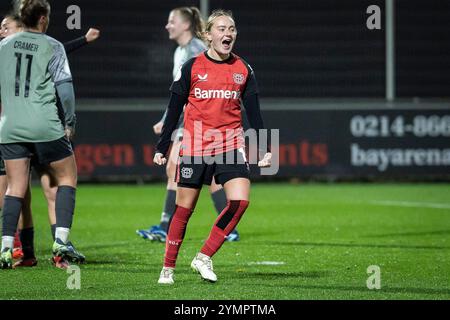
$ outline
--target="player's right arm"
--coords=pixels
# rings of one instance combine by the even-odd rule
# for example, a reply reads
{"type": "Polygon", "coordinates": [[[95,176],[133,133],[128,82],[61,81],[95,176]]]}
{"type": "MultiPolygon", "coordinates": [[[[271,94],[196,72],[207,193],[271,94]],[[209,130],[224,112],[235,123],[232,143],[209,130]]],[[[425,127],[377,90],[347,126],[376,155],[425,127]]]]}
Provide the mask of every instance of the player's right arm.
{"type": "Polygon", "coordinates": [[[98,39],[100,35],[100,31],[99,30],[94,28],[90,28],[86,34],[86,35],[64,43],[64,47],[67,54],[69,54],[86,45],[91,42],[93,42],[98,39]]]}
{"type": "Polygon", "coordinates": [[[167,111],[167,115],[163,125],[163,128],[157,146],[157,148],[154,159],[154,162],[159,165],[164,165],[166,162],[166,157],[171,141],[171,137],[173,132],[176,128],[180,117],[183,111],[183,108],[187,101],[187,95],[180,95],[172,91],[167,111]]]}
{"type": "Polygon", "coordinates": [[[158,135],[160,135],[161,134],[163,125],[165,120],[167,116],[167,109],[166,109],[162,117],[153,127],[154,133],[158,135]]]}
{"type": "Polygon", "coordinates": [[[154,162],[159,165],[164,165],[166,162],[166,156],[170,146],[172,133],[176,128],[180,117],[183,111],[184,105],[187,103],[189,94],[191,78],[191,73],[192,65],[195,59],[191,59],[183,65],[176,76],[170,89],[171,95],[167,110],[167,114],[163,126],[161,135],[157,145],[154,162]]]}

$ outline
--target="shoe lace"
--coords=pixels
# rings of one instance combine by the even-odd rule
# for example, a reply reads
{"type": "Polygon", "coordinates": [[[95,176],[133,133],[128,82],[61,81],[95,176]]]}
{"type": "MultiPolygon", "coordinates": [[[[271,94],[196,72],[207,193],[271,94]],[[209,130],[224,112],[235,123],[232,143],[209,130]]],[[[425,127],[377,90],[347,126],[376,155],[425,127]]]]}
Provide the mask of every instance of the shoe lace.
{"type": "Polygon", "coordinates": [[[212,260],[207,258],[203,258],[202,260],[205,264],[206,266],[209,270],[213,270],[213,265],[212,260]]]}
{"type": "Polygon", "coordinates": [[[163,271],[163,275],[165,278],[169,278],[170,277],[172,272],[171,271],[170,269],[164,269],[163,271]]]}

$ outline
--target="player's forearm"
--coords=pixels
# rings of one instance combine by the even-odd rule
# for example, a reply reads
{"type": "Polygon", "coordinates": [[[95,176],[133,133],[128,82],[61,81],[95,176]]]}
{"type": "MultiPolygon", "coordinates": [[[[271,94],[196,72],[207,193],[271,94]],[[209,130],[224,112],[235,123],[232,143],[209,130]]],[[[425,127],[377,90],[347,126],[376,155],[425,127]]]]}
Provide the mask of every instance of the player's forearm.
{"type": "Polygon", "coordinates": [[[183,111],[183,108],[188,98],[177,94],[172,92],[171,96],[167,110],[167,115],[165,119],[161,135],[157,145],[157,152],[161,153],[166,156],[170,145],[171,140],[171,136],[173,132],[176,128],[180,117],[183,111]]]}
{"type": "Polygon", "coordinates": [[[70,41],[64,43],[64,47],[67,54],[68,54],[88,44],[87,40],[85,36],[83,36],[70,41]]]}
{"type": "Polygon", "coordinates": [[[256,130],[263,129],[264,129],[264,123],[261,115],[259,98],[257,94],[253,94],[243,98],[243,102],[249,123],[251,127],[252,128],[256,130]]]}
{"type": "Polygon", "coordinates": [[[64,111],[65,126],[74,128],[76,124],[75,105],[75,98],[73,84],[70,80],[69,82],[64,82],[56,85],[57,93],[61,102],[62,107],[64,111]]]}
{"type": "Polygon", "coordinates": [[[166,109],[160,121],[160,122],[164,122],[167,116],[168,110],[166,109]]]}
{"type": "MultiPolygon", "coordinates": [[[[250,127],[256,130],[263,129],[265,128],[261,113],[259,99],[258,94],[254,93],[256,94],[249,95],[243,98],[243,102],[246,112],[250,127]]],[[[267,147],[262,151],[266,152],[270,152],[270,137],[271,136],[267,135],[267,147]]],[[[259,134],[257,135],[258,147],[260,144],[260,139],[259,134]]]]}

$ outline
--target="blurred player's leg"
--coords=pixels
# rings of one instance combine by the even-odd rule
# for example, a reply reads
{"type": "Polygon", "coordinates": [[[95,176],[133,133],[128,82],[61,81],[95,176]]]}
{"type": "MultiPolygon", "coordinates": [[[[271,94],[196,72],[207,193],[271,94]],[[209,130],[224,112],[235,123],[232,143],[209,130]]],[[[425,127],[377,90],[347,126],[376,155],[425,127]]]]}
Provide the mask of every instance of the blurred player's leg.
{"type": "Polygon", "coordinates": [[[14,236],[16,232],[19,218],[22,208],[26,191],[28,187],[29,173],[29,167],[30,163],[29,159],[25,158],[23,159],[5,160],[5,164],[7,175],[8,187],[4,199],[2,220],[3,224],[2,229],[2,244],[0,260],[0,268],[13,268],[12,252],[14,241],[14,236]]]}
{"type": "MultiPolygon", "coordinates": [[[[223,211],[227,205],[227,201],[226,194],[222,186],[218,184],[215,183],[214,178],[213,180],[210,187],[209,188],[210,192],[217,214],[220,215],[223,211]]],[[[241,240],[238,232],[236,228],[227,236],[226,240],[232,242],[241,240]]]]}
{"type": "Polygon", "coordinates": [[[178,139],[173,142],[170,153],[169,160],[166,165],[167,183],[167,189],[165,202],[163,210],[161,217],[160,224],[152,226],[149,229],[137,230],[136,233],[143,238],[148,240],[161,242],[165,242],[167,237],[168,227],[171,219],[175,211],[176,201],[176,196],[177,184],[175,181],[177,162],[179,152],[181,145],[181,141],[178,139]]]}
{"type": "Polygon", "coordinates": [[[52,237],[55,241],[56,223],[56,218],[55,207],[57,188],[58,190],[56,179],[51,177],[51,175],[47,172],[46,172],[42,166],[35,166],[36,171],[40,177],[41,184],[47,203],[48,216],[52,237]]]}
{"type": "Polygon", "coordinates": [[[15,234],[14,242],[13,255],[13,259],[21,259],[23,258],[23,254],[22,245],[20,238],[20,231],[23,227],[22,214],[21,212],[18,223],[18,228],[15,234]]]}
{"type": "Polygon", "coordinates": [[[176,265],[177,256],[185,235],[187,224],[191,216],[194,209],[200,193],[200,189],[179,187],[177,194],[177,202],[176,209],[169,227],[166,244],[166,248],[164,260],[164,265],[158,283],[163,284],[173,284],[173,271],[176,265]]]}
{"type": "Polygon", "coordinates": [[[22,257],[14,264],[14,268],[19,267],[32,267],[38,264],[35,256],[34,247],[34,229],[32,216],[31,203],[31,194],[30,187],[27,188],[22,208],[21,217],[21,222],[19,228],[18,227],[21,243],[22,257]]]}
{"type": "Polygon", "coordinates": [[[213,270],[212,257],[220,249],[226,238],[237,225],[249,205],[249,199],[250,181],[245,178],[236,178],[225,182],[224,187],[228,201],[226,207],[219,216],[216,221],[207,240],[201,250],[192,261],[191,266],[193,270],[200,273],[203,279],[213,282],[217,281],[217,278],[213,270]]]}

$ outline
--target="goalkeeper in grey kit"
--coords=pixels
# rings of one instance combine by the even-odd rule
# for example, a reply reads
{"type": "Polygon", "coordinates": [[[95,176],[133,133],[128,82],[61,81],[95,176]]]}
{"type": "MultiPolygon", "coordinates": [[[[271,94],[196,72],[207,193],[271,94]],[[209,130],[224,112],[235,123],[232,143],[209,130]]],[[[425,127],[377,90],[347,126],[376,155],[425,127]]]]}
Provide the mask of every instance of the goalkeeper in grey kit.
{"type": "MultiPolygon", "coordinates": [[[[75,123],[75,101],[71,74],[63,44],[44,34],[49,26],[50,6],[46,0],[21,0],[19,11],[25,30],[7,38],[0,43],[0,85],[2,112],[0,123],[0,151],[5,162],[8,185],[8,189],[4,198],[3,215],[2,242],[0,261],[0,268],[13,268],[12,247],[19,217],[29,183],[30,158],[35,155],[39,163],[47,166],[55,178],[58,188],[56,196],[56,220],[55,241],[52,248],[54,265],[61,268],[67,268],[75,252],[68,244],[75,206],[75,198],[77,182],[77,173],[74,155],[69,139],[75,123]],[[65,121],[61,121],[58,114],[56,91],[57,91],[64,109],[65,121]]],[[[30,222],[24,220],[24,225],[30,222]]]]}

